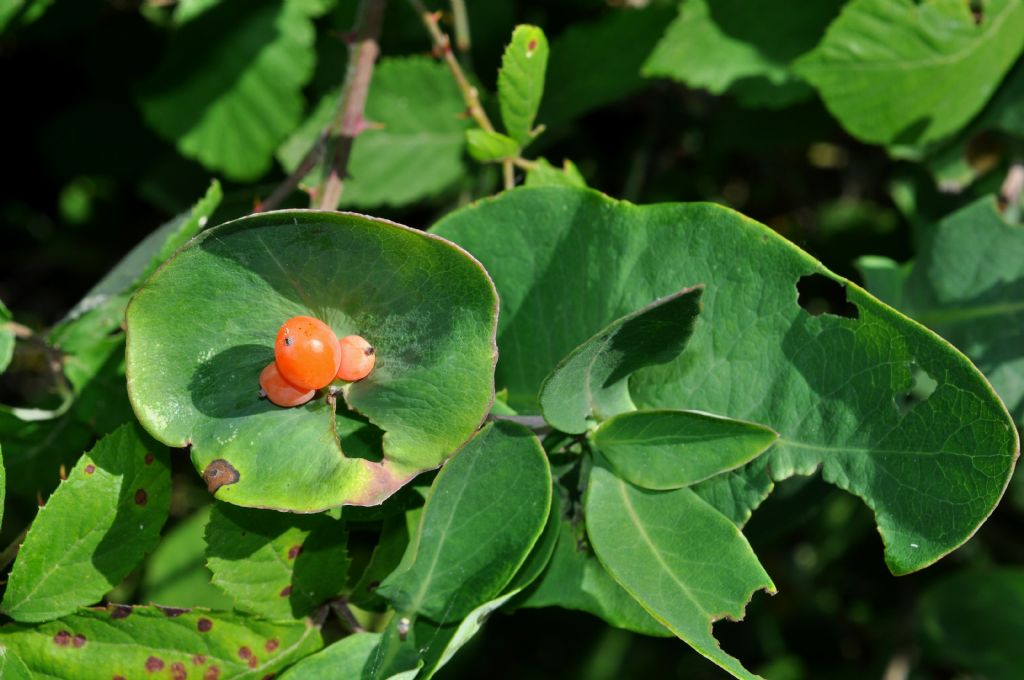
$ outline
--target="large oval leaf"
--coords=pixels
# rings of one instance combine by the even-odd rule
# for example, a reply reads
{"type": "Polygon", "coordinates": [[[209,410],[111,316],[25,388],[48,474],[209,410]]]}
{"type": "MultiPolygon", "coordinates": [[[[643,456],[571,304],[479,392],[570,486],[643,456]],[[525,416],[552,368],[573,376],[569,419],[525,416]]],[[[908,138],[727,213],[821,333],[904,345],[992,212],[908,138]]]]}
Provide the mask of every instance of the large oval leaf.
{"type": "Polygon", "coordinates": [[[493,399],[494,336],[497,310],[494,287],[480,264],[449,242],[392,223],[351,214],[285,211],[246,218],[203,232],[154,275],[136,294],[127,310],[127,367],[130,398],[141,423],[158,439],[173,446],[192,446],[192,460],[219,499],[240,505],[312,512],[340,504],[376,505],[421,471],[437,467],[475,432],[493,399]],[[299,314],[322,318],[340,336],[358,332],[377,347],[377,367],[367,379],[344,387],[337,401],[322,395],[300,408],[280,408],[258,398],[258,374],[273,358],[273,343],[282,321],[299,314]],[[335,409],[343,411],[342,398],[383,430],[383,461],[345,457],[345,441],[339,442],[335,409]]]}
{"type": "Polygon", "coordinates": [[[1019,447],[1016,431],[1003,405],[976,368],[952,346],[837,275],[769,229],[724,207],[707,204],[668,204],[638,207],[584,189],[527,187],[473,205],[448,216],[434,231],[464,245],[484,263],[502,294],[498,386],[508,389],[510,405],[521,412],[537,411],[537,392],[547,372],[575,347],[612,320],[685,286],[704,283],[703,310],[685,351],[676,361],[637,372],[629,388],[637,408],[685,408],[760,423],[781,434],[772,450],[736,472],[718,476],[693,488],[732,518],[742,521],[770,490],[773,481],[822,469],[824,478],[861,497],[874,510],[891,570],[901,574],[926,566],[966,541],[995,506],[1010,476],[1019,447]],[[809,314],[798,305],[797,281],[813,273],[839,283],[857,309],[859,319],[809,314]],[[909,408],[899,408],[918,368],[937,381],[933,395],[909,408]],[[706,496],[699,487],[716,485],[706,496]]]}

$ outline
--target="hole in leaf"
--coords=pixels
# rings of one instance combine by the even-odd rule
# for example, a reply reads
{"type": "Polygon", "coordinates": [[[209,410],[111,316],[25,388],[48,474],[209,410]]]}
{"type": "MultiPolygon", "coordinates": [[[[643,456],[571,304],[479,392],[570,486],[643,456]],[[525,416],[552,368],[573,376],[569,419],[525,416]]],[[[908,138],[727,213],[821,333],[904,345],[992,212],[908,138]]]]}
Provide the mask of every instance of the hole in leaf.
{"type": "Polygon", "coordinates": [[[856,305],[850,302],[846,296],[846,289],[844,285],[828,277],[818,273],[814,273],[800,278],[796,285],[798,293],[798,303],[810,316],[819,316],[823,313],[853,319],[859,319],[859,311],[856,305]]]}
{"type": "Polygon", "coordinates": [[[909,365],[912,381],[910,389],[906,392],[899,394],[894,398],[900,417],[905,416],[912,408],[928,399],[936,390],[938,383],[932,376],[915,362],[911,361],[909,365]]]}

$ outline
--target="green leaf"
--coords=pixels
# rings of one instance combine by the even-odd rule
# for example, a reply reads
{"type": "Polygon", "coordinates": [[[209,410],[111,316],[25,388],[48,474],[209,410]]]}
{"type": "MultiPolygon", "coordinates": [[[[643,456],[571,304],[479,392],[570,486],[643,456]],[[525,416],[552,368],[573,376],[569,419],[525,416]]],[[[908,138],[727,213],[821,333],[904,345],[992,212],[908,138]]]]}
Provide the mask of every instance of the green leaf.
{"type": "Polygon", "coordinates": [[[743,98],[757,90],[758,103],[776,106],[786,105],[808,97],[812,92],[790,68],[793,61],[816,45],[846,0],[830,0],[808,4],[795,12],[790,0],[771,0],[761,3],[754,12],[744,0],[689,0],[680,4],[678,16],[670,25],[643,66],[643,75],[669,77],[692,87],[706,89],[717,95],[732,89],[743,98]]]}
{"type": "Polygon", "coordinates": [[[511,580],[542,532],[551,502],[551,478],[547,460],[535,436],[523,427],[506,421],[498,421],[488,426],[460,451],[438,474],[426,503],[417,534],[401,567],[381,584],[378,593],[392,602],[395,609],[405,616],[420,614],[440,623],[462,620],[475,607],[496,597],[511,580]]]}
{"type": "Polygon", "coordinates": [[[496,282],[503,303],[497,338],[501,355],[496,377],[499,389],[508,388],[509,404],[521,413],[536,412],[539,384],[562,357],[608,323],[656,298],[698,283],[705,284],[701,317],[684,353],[672,363],[641,370],[630,381],[630,393],[637,407],[696,410],[765,425],[781,435],[773,449],[737,471],[708,480],[722,512],[742,523],[778,480],[821,469],[824,479],[862,498],[875,513],[891,570],[901,574],[927,566],[967,540],[995,507],[1010,476],[1018,448],[1017,434],[1005,409],[979,371],[954,347],[838,276],[768,228],[721,206],[702,204],[630,205],[587,190],[564,188],[520,188],[451,213],[433,231],[458,242],[479,258],[496,282]],[[856,308],[857,318],[810,314],[798,305],[797,283],[811,274],[830,284],[856,308]],[[901,409],[919,368],[938,381],[933,393],[921,402],[901,409]],[[494,225],[501,225],[501,239],[494,239],[494,225]]]}
{"type": "Polygon", "coordinates": [[[379,541],[373,552],[369,563],[349,596],[349,601],[360,608],[375,611],[383,611],[387,609],[386,603],[377,592],[377,588],[384,579],[399,567],[421,516],[421,508],[416,508],[404,514],[390,517],[385,520],[381,529],[379,541]]]}
{"type": "Polygon", "coordinates": [[[312,76],[315,58],[313,46],[315,34],[310,6],[300,0],[273,2],[269,0],[224,0],[178,29],[162,63],[145,81],[138,100],[146,121],[185,156],[199,161],[206,167],[235,180],[254,180],[270,169],[273,152],[300,121],[304,105],[302,89],[312,76]]]}
{"type": "Polygon", "coordinates": [[[1019,613],[1024,605],[1024,569],[1011,567],[996,569],[970,569],[960,571],[933,584],[920,598],[918,615],[926,656],[954,666],[968,673],[993,680],[1011,680],[1018,677],[1024,661],[1024,652],[1019,643],[1023,626],[1019,613]]]}
{"type": "Polygon", "coordinates": [[[1019,37],[1024,33],[1024,2],[1020,0],[991,0],[981,5],[979,21],[972,13],[970,4],[956,0],[851,0],[830,27],[820,45],[798,61],[795,70],[818,89],[826,105],[849,132],[861,140],[874,143],[922,143],[946,137],[957,131],[981,110],[1024,47],[1019,37]]]}
{"type": "MultiPolygon", "coordinates": [[[[999,213],[994,197],[988,196],[977,200],[939,222],[902,279],[903,287],[899,300],[901,308],[914,318],[932,328],[967,354],[983,372],[1009,408],[1017,423],[1024,424],[1024,357],[1020,352],[1024,322],[1024,228],[1007,223],[999,213]]],[[[881,284],[875,276],[867,281],[872,290],[881,284]]],[[[939,377],[930,368],[924,367],[930,376],[939,377]]]]}
{"type": "Polygon", "coordinates": [[[345,637],[318,652],[303,659],[280,676],[280,680],[334,680],[338,678],[348,678],[355,680],[368,677],[372,657],[382,637],[380,633],[362,632],[345,637]]]}
{"type": "Polygon", "coordinates": [[[585,503],[587,531],[597,556],[615,579],[642,604],[646,610],[694,649],[738,678],[757,678],[720,648],[712,634],[711,623],[722,618],[742,619],[746,605],[754,592],[760,588],[774,594],[775,587],[737,527],[687,488],[668,491],[645,491],[617,478],[607,469],[596,465],[592,470],[585,503]]]}
{"type": "Polygon", "coordinates": [[[9,309],[0,300],[0,373],[3,373],[9,365],[13,356],[15,342],[15,338],[12,325],[13,317],[9,309]]]}
{"type": "Polygon", "coordinates": [[[549,53],[548,42],[543,30],[538,27],[529,25],[519,25],[514,29],[511,40],[504,50],[501,67],[498,74],[498,97],[503,124],[510,137],[524,148],[533,138],[534,121],[544,92],[544,83],[549,53]]]}
{"type": "Polygon", "coordinates": [[[585,433],[595,422],[636,408],[629,395],[628,380],[633,373],[642,368],[669,362],[680,354],[693,331],[700,308],[702,290],[700,286],[686,289],[657,300],[639,310],[617,319],[575,349],[553,369],[541,386],[539,400],[546,421],[563,432],[575,434],[585,433]]]}
{"type": "Polygon", "coordinates": [[[664,410],[623,413],[602,423],[594,432],[593,441],[621,479],[646,489],[665,490],[688,486],[747,463],[763,453],[776,442],[778,435],[768,428],[752,423],[722,418],[697,412],[664,410]]]}
{"type": "Polygon", "coordinates": [[[307,620],[276,623],[236,614],[196,610],[188,611],[150,607],[112,605],[106,608],[84,609],[73,615],[39,625],[12,624],[0,628],[0,644],[15,652],[35,676],[59,678],[63,680],[95,680],[99,668],[104,677],[142,678],[149,677],[262,678],[279,671],[320,648],[323,644],[319,629],[307,620]]]}
{"type": "Polygon", "coordinates": [[[32,680],[32,677],[28,669],[20,659],[15,654],[5,647],[0,646],[0,676],[8,680],[32,680]]]}
{"type": "Polygon", "coordinates": [[[520,150],[519,144],[511,138],[496,132],[488,132],[484,130],[475,128],[466,131],[467,148],[471,156],[476,160],[482,162],[499,162],[506,159],[518,157],[520,150]]]}
{"type": "Polygon", "coordinates": [[[18,554],[3,600],[2,611],[15,620],[30,622],[53,619],[73,611],[82,605],[94,603],[121,581],[158,542],[160,530],[167,517],[170,501],[170,462],[165,448],[146,446],[132,425],[125,425],[103,438],[89,453],[83,455],[67,479],[40,510],[18,554]]]}
{"type": "Polygon", "coordinates": [[[163,267],[138,292],[127,310],[129,394],[140,421],[157,439],[175,446],[191,445],[192,462],[221,500],[240,505],[311,512],[342,504],[377,505],[419,472],[436,467],[474,433],[486,414],[493,392],[495,292],[485,271],[464,252],[444,240],[391,223],[351,214],[288,211],[251,216],[204,232],[163,267]],[[348,456],[336,433],[335,401],[322,395],[300,408],[280,408],[258,398],[258,374],[273,358],[272,344],[284,320],[299,314],[324,319],[339,336],[360,333],[377,348],[377,366],[367,379],[343,386],[336,405],[344,413],[342,399],[384,431],[382,462],[348,456]]]}
{"type": "Polygon", "coordinates": [[[217,503],[212,512],[206,530],[208,565],[213,574],[213,583],[234,600],[237,609],[257,614],[272,620],[282,620],[310,615],[316,607],[339,593],[345,585],[348,570],[347,537],[343,523],[326,515],[296,515],[236,507],[217,503]]]}
{"type": "MultiPolygon", "coordinates": [[[[401,206],[436,195],[453,186],[465,173],[463,158],[466,130],[471,124],[463,115],[465,107],[460,93],[446,66],[424,56],[382,59],[375,70],[365,109],[365,118],[374,125],[360,134],[352,149],[341,205],[365,208],[384,205],[401,206]]],[[[289,172],[293,171],[332,119],[337,108],[338,92],[332,92],[323,98],[310,116],[278,149],[277,156],[282,166],[289,172]]]]}
{"type": "Polygon", "coordinates": [[[218,610],[228,610],[232,608],[232,599],[212,584],[212,575],[205,563],[206,544],[204,534],[212,506],[205,506],[179,523],[162,537],[160,543],[146,561],[141,584],[141,601],[165,606],[182,608],[201,607],[218,610]]]}
{"type": "Polygon", "coordinates": [[[571,186],[583,188],[587,186],[581,173],[572,161],[565,159],[562,168],[553,167],[545,158],[538,158],[532,168],[527,171],[524,186],[571,186]]]}
{"type": "Polygon", "coordinates": [[[552,42],[550,65],[547,72],[545,94],[539,116],[549,127],[567,123],[588,112],[624,98],[649,85],[640,74],[640,69],[658,38],[672,18],[673,9],[651,2],[647,7],[637,10],[609,10],[597,21],[575,23],[552,42]]]}
{"type": "Polygon", "coordinates": [[[2,525],[2,521],[6,504],[6,499],[7,477],[5,467],[3,463],[2,448],[0,448],[0,525],[2,525]]]}
{"type": "Polygon", "coordinates": [[[55,0],[1,0],[0,5],[0,32],[13,28],[22,28],[36,21],[55,0]]]}
{"type": "Polygon", "coordinates": [[[629,593],[616,583],[596,558],[583,532],[582,522],[571,520],[560,511],[555,522],[556,538],[553,551],[545,569],[534,584],[525,591],[522,600],[512,601],[516,608],[538,608],[555,606],[593,614],[613,626],[647,635],[663,637],[671,634],[663,626],[649,615],[629,593]]]}

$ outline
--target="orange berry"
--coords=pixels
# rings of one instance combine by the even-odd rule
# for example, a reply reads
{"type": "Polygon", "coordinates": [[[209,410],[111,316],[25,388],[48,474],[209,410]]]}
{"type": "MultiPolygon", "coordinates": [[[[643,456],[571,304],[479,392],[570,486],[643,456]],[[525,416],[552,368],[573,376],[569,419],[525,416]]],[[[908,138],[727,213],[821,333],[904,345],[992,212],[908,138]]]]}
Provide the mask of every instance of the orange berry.
{"type": "Polygon", "coordinates": [[[341,349],[341,363],[336,375],[340,379],[348,381],[357,381],[366,377],[374,368],[376,357],[375,348],[359,335],[350,335],[344,337],[339,341],[341,349]]]}
{"type": "Polygon", "coordinates": [[[260,375],[259,381],[262,391],[271,402],[278,406],[289,407],[302,405],[312,399],[315,394],[315,390],[303,390],[292,385],[281,376],[275,362],[271,362],[263,370],[260,375]]]}
{"type": "Polygon", "coordinates": [[[341,352],[338,340],[332,329],[320,320],[305,316],[298,316],[290,319],[283,324],[278,333],[275,345],[275,359],[278,371],[286,381],[303,390],[317,390],[327,385],[336,377],[341,359],[341,352]]]}

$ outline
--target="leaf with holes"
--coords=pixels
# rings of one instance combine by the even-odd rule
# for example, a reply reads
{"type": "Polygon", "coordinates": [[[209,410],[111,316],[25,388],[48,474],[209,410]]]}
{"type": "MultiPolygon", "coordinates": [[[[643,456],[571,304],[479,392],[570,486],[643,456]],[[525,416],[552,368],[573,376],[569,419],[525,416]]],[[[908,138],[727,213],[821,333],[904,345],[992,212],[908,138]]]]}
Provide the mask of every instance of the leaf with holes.
{"type": "Polygon", "coordinates": [[[503,124],[509,136],[521,146],[526,146],[533,138],[533,126],[543,93],[549,50],[547,39],[543,31],[538,26],[520,25],[514,29],[510,43],[506,46],[498,76],[498,97],[503,124]]]}
{"type": "Polygon", "coordinates": [[[758,12],[750,12],[744,0],[690,0],[680,4],[678,16],[668,27],[643,67],[643,75],[669,77],[692,87],[703,88],[715,94],[732,91],[745,103],[755,91],[759,96],[750,103],[784,106],[809,97],[814,93],[789,67],[794,60],[814,47],[820,40],[826,28],[838,13],[845,0],[831,0],[811,3],[794,12],[789,0],[771,0],[760,5],[758,12]]]}
{"type": "Polygon", "coordinates": [[[557,429],[567,433],[582,434],[596,422],[620,413],[635,410],[628,388],[629,377],[639,369],[669,362],[679,355],[693,331],[700,310],[701,286],[677,292],[616,320],[576,348],[552,370],[541,386],[539,400],[544,419],[557,429]]]}
{"type": "Polygon", "coordinates": [[[425,506],[418,531],[398,569],[383,581],[377,593],[390,601],[397,612],[410,617],[419,614],[441,623],[461,620],[475,607],[497,596],[511,580],[542,532],[551,503],[551,478],[547,460],[536,437],[522,426],[499,420],[484,429],[438,473],[425,506]]]}
{"type": "MultiPolygon", "coordinates": [[[[447,67],[424,56],[397,58],[383,58],[375,70],[365,109],[365,117],[372,125],[361,134],[353,148],[341,204],[347,206],[367,207],[385,205],[400,206],[438,194],[454,185],[466,173],[463,158],[466,130],[470,124],[463,116],[465,105],[447,67]]],[[[337,107],[338,92],[332,92],[323,98],[309,117],[278,149],[277,157],[287,171],[293,171],[333,117],[337,107]]]]}
{"type": "Polygon", "coordinates": [[[236,180],[254,180],[270,168],[274,151],[301,119],[304,104],[302,89],[312,75],[315,61],[313,7],[302,0],[273,1],[269,0],[224,0],[179,28],[162,64],[147,78],[140,92],[139,103],[145,120],[164,138],[175,143],[182,154],[201,162],[204,166],[236,180]]]}
{"type": "Polygon", "coordinates": [[[35,677],[52,677],[64,680],[94,680],[101,668],[105,677],[143,678],[153,677],[262,678],[278,672],[322,647],[323,643],[319,629],[308,620],[276,623],[233,613],[118,605],[84,610],[41,625],[12,624],[0,628],[0,644],[15,652],[35,677]]]}
{"type": "Polygon", "coordinates": [[[945,218],[937,224],[907,272],[891,260],[886,268],[883,261],[872,259],[865,263],[870,270],[869,286],[891,294],[897,288],[899,309],[935,330],[966,353],[985,374],[1007,405],[1018,423],[1024,425],[1024,266],[1024,228],[1009,223],[1000,215],[994,196],[980,199],[945,218]]]}
{"type": "MultiPolygon", "coordinates": [[[[173,446],[191,445],[192,462],[220,500],[240,505],[309,512],[343,504],[378,505],[418,473],[438,466],[476,432],[492,401],[497,301],[491,280],[477,262],[449,242],[392,223],[351,214],[285,211],[252,216],[204,232],[156,273],[136,294],[127,310],[127,369],[131,402],[142,424],[158,439],[173,446]],[[377,347],[377,366],[367,379],[343,386],[336,398],[323,393],[302,407],[280,408],[258,397],[258,375],[274,359],[273,344],[280,324],[296,315],[310,315],[326,321],[338,335],[360,334],[377,347]],[[335,411],[345,412],[345,402],[383,430],[383,461],[346,456],[345,436],[339,441],[335,411]]],[[[378,459],[381,453],[356,440],[352,449],[378,459]]]]}
{"type": "Polygon", "coordinates": [[[703,282],[702,314],[684,353],[671,363],[641,370],[630,379],[630,394],[638,409],[690,409],[765,425],[781,435],[772,450],[743,467],[694,486],[694,490],[723,504],[715,506],[741,523],[770,491],[773,481],[822,469],[823,478],[861,497],[873,510],[885,544],[886,559],[893,572],[904,573],[925,567],[965,542],[996,506],[1009,479],[1019,447],[1015,428],[1005,409],[980,372],[954,347],[833,273],[775,232],[726,208],[708,204],[630,205],[591,191],[566,188],[524,188],[461,209],[445,218],[433,231],[465,246],[486,265],[502,296],[497,387],[507,389],[509,404],[521,413],[538,411],[537,391],[548,372],[570,351],[612,321],[660,296],[703,282]],[[814,274],[846,295],[858,318],[810,314],[797,303],[797,283],[814,274]],[[916,369],[938,381],[930,397],[905,409],[898,405],[912,388],[916,369]],[[495,224],[500,224],[502,239],[493,239],[495,224]]]}
{"type": "Polygon", "coordinates": [[[593,433],[593,442],[614,469],[618,476],[642,488],[664,490],[689,486],[747,463],[766,451],[779,438],[776,433],[760,425],[695,412],[674,410],[650,410],[624,413],[602,423],[593,433]]]}
{"type": "Polygon", "coordinates": [[[206,528],[207,564],[213,575],[213,583],[234,600],[237,609],[257,614],[272,620],[300,618],[311,614],[316,607],[338,594],[345,585],[348,569],[347,536],[342,522],[326,515],[297,515],[241,508],[224,504],[216,504],[206,528]]]}
{"type": "Polygon", "coordinates": [[[753,593],[760,588],[774,594],[775,587],[738,528],[725,517],[687,488],[665,491],[642,490],[620,479],[600,464],[592,469],[585,501],[585,516],[588,535],[598,557],[617,581],[638,600],[645,609],[696,650],[738,678],[757,678],[721,649],[711,633],[711,623],[722,618],[742,619],[746,605],[753,593]]]}
{"type": "Polygon", "coordinates": [[[94,603],[121,581],[158,542],[160,531],[167,517],[170,503],[170,464],[167,452],[162,446],[147,446],[133,425],[127,424],[103,438],[90,452],[82,456],[66,481],[53,493],[39,512],[18,554],[2,603],[3,612],[17,621],[33,622],[53,619],[69,613],[81,606],[94,603]]]}
{"type": "Polygon", "coordinates": [[[961,128],[982,109],[1024,47],[1024,0],[992,0],[982,5],[976,18],[969,3],[958,0],[851,0],[829,28],[820,44],[796,63],[796,71],[817,88],[828,108],[851,134],[866,142],[919,144],[949,136],[961,128]]]}

